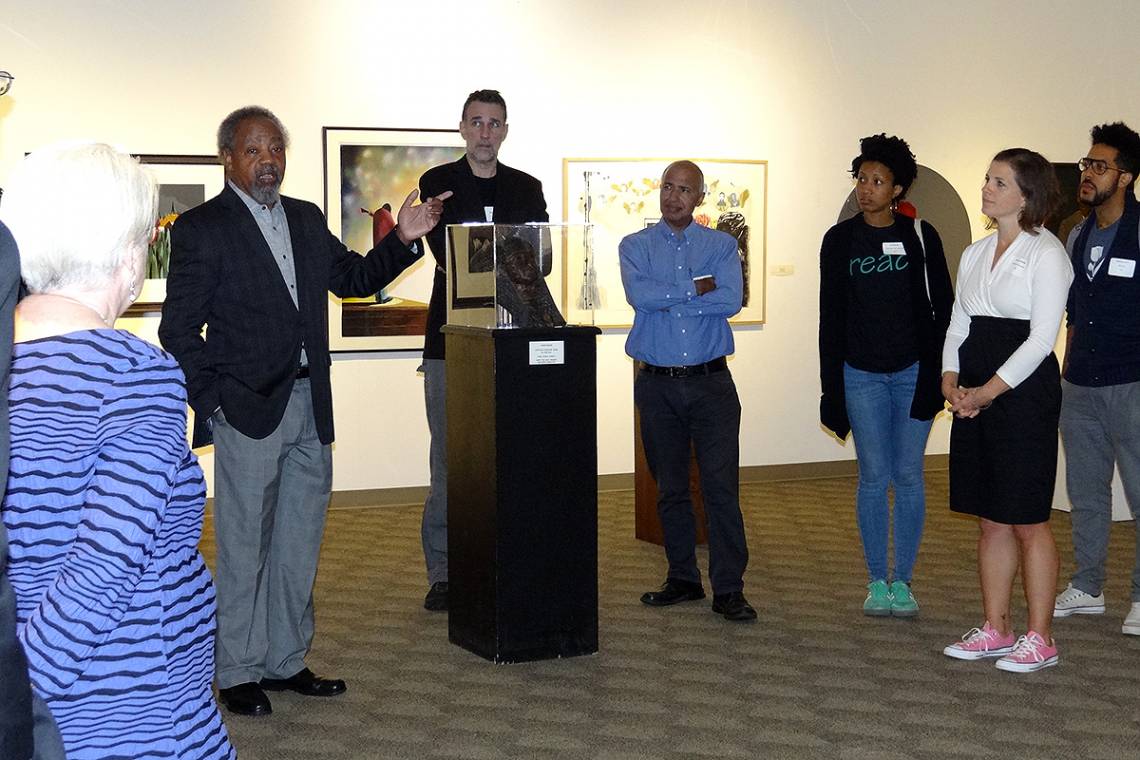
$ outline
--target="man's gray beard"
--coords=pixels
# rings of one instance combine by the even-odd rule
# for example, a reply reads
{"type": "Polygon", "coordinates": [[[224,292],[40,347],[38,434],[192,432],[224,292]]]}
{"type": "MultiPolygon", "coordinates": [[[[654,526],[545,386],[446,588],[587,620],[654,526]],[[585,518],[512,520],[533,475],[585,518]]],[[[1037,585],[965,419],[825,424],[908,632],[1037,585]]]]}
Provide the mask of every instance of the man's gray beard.
{"type": "Polygon", "coordinates": [[[261,204],[271,206],[276,204],[280,198],[279,188],[281,187],[279,182],[267,187],[255,184],[250,189],[250,196],[256,201],[261,204]]]}

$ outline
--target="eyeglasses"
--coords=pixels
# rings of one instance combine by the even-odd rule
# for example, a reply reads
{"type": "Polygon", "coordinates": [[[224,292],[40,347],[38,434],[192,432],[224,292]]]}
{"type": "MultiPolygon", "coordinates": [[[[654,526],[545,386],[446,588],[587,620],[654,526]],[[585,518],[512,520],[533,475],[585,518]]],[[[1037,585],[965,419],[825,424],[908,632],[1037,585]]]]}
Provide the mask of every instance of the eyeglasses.
{"type": "Polygon", "coordinates": [[[0,70],[0,96],[4,95],[9,90],[14,77],[6,71],[0,70]]]}
{"type": "Polygon", "coordinates": [[[1110,166],[1105,161],[1086,157],[1079,160],[1077,163],[1079,170],[1083,172],[1091,169],[1093,173],[1099,176],[1103,175],[1108,171],[1115,171],[1123,173],[1125,170],[1110,166]]]}

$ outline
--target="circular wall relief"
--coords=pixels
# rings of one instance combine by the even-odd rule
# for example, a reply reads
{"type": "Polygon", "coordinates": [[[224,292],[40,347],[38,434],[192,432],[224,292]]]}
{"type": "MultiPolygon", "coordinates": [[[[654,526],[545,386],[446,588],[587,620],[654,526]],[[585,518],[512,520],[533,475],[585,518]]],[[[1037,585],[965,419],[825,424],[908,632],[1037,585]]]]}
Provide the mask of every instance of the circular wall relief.
{"type": "MultiPolygon", "coordinates": [[[[962,252],[972,241],[969,216],[960,197],[948,181],[935,171],[919,164],[917,175],[905,199],[916,207],[919,218],[926,220],[936,228],[942,241],[952,282],[956,282],[958,266],[962,252]]],[[[838,215],[837,223],[860,213],[853,189],[846,199],[838,215]]]]}

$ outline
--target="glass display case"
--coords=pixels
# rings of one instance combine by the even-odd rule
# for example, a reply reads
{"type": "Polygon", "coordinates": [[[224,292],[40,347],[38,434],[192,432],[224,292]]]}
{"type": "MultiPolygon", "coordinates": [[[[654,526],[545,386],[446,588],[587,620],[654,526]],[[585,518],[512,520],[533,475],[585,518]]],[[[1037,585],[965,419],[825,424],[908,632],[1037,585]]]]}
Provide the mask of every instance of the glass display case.
{"type": "Polygon", "coordinates": [[[532,224],[514,225],[470,223],[447,227],[447,324],[492,329],[564,327],[568,324],[566,314],[573,314],[573,324],[591,325],[596,293],[589,277],[594,265],[589,224],[532,224]]]}

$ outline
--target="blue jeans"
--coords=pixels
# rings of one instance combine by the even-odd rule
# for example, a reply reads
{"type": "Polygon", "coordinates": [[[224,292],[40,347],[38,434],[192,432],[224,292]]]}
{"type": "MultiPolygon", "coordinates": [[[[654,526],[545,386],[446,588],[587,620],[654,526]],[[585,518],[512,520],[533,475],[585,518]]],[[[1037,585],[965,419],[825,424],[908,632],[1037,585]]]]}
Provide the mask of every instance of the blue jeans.
{"type": "Polygon", "coordinates": [[[909,417],[919,369],[916,363],[898,372],[890,373],[866,372],[844,364],[846,406],[857,454],[859,476],[856,504],[857,519],[870,580],[891,580],[888,570],[888,550],[889,526],[888,485],[894,488],[894,579],[910,583],[924,524],[925,504],[923,464],[926,444],[933,420],[917,420],[909,417]]]}

